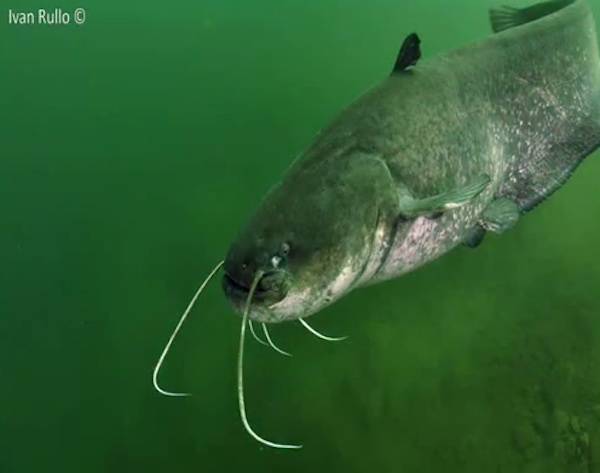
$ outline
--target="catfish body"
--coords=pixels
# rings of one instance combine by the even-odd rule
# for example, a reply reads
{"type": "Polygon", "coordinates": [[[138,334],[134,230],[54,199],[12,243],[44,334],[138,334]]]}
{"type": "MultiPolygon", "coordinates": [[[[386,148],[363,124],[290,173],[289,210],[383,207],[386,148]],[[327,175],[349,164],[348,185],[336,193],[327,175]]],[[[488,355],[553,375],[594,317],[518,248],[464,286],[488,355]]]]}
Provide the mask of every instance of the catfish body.
{"type": "Polygon", "coordinates": [[[354,288],[399,276],[440,256],[462,242],[475,247],[487,231],[503,231],[515,224],[518,218],[563,185],[579,162],[600,144],[600,63],[592,14],[583,0],[568,2],[546,2],[551,8],[536,7],[534,18],[515,9],[513,14],[491,14],[496,34],[486,40],[413,65],[421,55],[412,47],[402,47],[406,56],[397,60],[400,69],[345,110],[292,165],[279,184],[271,190],[232,246],[226,259],[224,286],[228,297],[239,311],[255,274],[264,273],[251,306],[250,317],[268,323],[309,316],[354,288]]]}

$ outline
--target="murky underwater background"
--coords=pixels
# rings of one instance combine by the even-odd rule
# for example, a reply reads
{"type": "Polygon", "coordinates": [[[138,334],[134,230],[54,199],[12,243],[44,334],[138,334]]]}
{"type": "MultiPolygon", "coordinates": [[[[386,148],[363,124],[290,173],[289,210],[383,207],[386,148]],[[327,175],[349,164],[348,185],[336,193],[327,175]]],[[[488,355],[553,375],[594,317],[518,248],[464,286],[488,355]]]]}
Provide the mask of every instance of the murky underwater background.
{"type": "MultiPolygon", "coordinates": [[[[600,472],[600,155],[590,156],[564,188],[503,236],[489,236],[477,250],[462,248],[404,278],[357,291],[310,320],[324,333],[350,335],[349,341],[328,345],[293,323],[271,329],[278,343],[296,355],[290,360],[248,340],[246,372],[248,414],[256,429],[271,440],[305,443],[302,451],[276,451],[262,447],[246,435],[238,418],[235,371],[240,319],[231,312],[216,281],[205,292],[166,363],[161,378],[166,387],[194,392],[190,399],[160,397],[152,388],[151,373],[160,351],[197,285],[224,254],[236,231],[293,158],[344,105],[388,74],[405,34],[419,32],[425,58],[488,35],[487,9],[491,0],[363,1],[138,1],[6,0],[0,12],[0,473],[51,472],[333,471],[354,472],[600,472]],[[9,27],[7,9],[87,8],[86,25],[9,27]]],[[[600,20],[600,3],[592,6],[600,20]]]]}

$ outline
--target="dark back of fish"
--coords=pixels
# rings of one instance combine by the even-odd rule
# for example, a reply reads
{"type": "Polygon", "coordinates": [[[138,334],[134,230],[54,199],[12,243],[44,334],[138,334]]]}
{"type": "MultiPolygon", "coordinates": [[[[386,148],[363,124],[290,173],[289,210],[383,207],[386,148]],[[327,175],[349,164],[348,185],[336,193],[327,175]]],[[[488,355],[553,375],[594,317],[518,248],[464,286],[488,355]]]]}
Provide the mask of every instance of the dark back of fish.
{"type": "MultiPolygon", "coordinates": [[[[582,0],[572,1],[558,0],[532,6],[528,15],[516,9],[515,18],[527,19],[527,23],[509,28],[489,39],[498,48],[501,61],[497,80],[489,87],[490,100],[494,100],[497,117],[495,125],[501,138],[498,143],[509,156],[508,174],[499,191],[499,195],[514,200],[523,212],[530,210],[564,184],[581,161],[600,146],[600,64],[594,20],[586,2],[582,0]],[[544,6],[549,13],[537,19],[530,19],[532,12],[544,14],[544,6]]],[[[494,10],[491,15],[494,24],[494,10]]]]}

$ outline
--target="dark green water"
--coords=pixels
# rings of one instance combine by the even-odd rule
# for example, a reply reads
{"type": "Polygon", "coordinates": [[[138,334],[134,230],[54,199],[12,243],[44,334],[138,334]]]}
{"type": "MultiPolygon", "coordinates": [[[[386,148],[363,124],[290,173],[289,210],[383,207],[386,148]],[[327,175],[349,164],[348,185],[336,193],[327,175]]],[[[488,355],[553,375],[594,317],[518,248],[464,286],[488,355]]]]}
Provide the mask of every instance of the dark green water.
{"type": "Polygon", "coordinates": [[[270,439],[305,443],[303,451],[266,450],[247,436],[238,418],[235,378],[239,317],[232,315],[217,282],[206,291],[164,366],[163,385],[195,393],[190,399],[163,398],[152,389],[151,371],[177,319],[197,285],[227,250],[228,244],[268,187],[338,110],[388,73],[405,33],[419,31],[426,57],[489,35],[486,11],[491,2],[430,0],[420,2],[376,1],[239,2],[210,0],[162,2],[6,0],[0,12],[0,473],[58,472],[319,471],[368,472],[600,472],[600,202],[600,155],[591,156],[562,190],[501,237],[491,236],[476,251],[461,248],[407,277],[355,292],[310,320],[325,333],[350,335],[350,341],[330,345],[307,334],[297,323],[273,328],[278,343],[296,355],[289,360],[252,342],[247,345],[247,411],[256,429],[270,439]],[[87,22],[81,26],[8,26],[7,11],[43,8],[87,8],[87,22]]]}

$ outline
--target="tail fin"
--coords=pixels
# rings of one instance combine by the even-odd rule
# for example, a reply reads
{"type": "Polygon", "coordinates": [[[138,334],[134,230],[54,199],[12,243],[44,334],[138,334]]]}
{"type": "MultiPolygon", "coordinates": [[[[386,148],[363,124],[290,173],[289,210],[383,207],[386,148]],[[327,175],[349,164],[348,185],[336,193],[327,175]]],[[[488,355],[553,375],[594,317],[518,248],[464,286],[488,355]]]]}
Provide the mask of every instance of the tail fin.
{"type": "Polygon", "coordinates": [[[575,2],[577,0],[552,0],[540,3],[524,8],[517,8],[508,6],[504,6],[497,8],[492,8],[489,13],[492,29],[495,33],[509,29],[538,19],[553,13],[575,2]]]}

